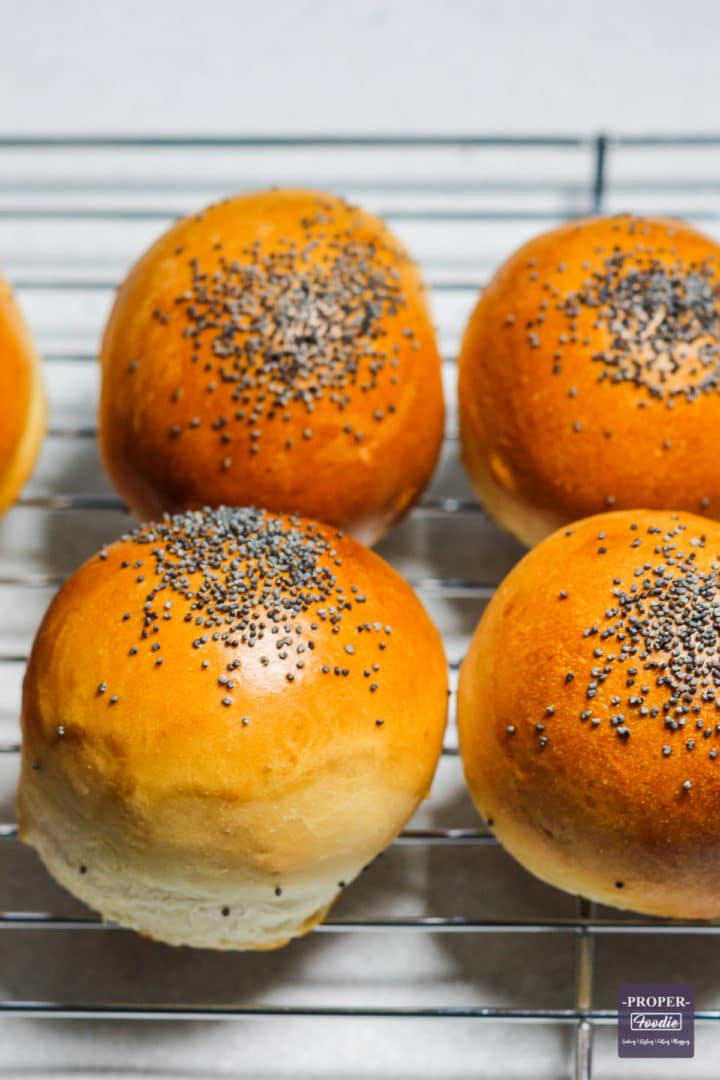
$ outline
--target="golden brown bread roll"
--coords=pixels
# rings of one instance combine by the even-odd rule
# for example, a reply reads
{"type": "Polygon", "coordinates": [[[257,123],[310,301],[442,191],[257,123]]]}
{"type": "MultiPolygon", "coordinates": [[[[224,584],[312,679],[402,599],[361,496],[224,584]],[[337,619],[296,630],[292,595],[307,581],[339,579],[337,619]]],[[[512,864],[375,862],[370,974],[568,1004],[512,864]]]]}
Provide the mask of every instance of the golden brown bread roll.
{"type": "Polygon", "coordinates": [[[598,901],[655,915],[692,919],[720,917],[720,826],[717,819],[720,784],[720,525],[693,515],[653,511],[623,511],[592,517],[556,532],[526,556],[505,579],[484,614],[460,671],[458,710],[461,747],[467,781],[477,805],[507,849],[534,874],[557,887],[598,901]]]}
{"type": "Polygon", "coordinates": [[[476,491],[494,519],[529,545],[567,522],[595,513],[638,506],[687,510],[720,519],[720,460],[716,446],[720,415],[720,246],[682,222],[620,216],[572,222],[525,243],[499,270],[482,295],[467,326],[460,357],[459,399],[464,460],[476,491]]]}
{"type": "Polygon", "coordinates": [[[383,222],[331,195],[301,190],[276,190],[232,198],[175,224],[138,262],[119,291],[102,345],[101,446],[108,471],[119,492],[141,519],[204,505],[252,505],[293,512],[340,526],[371,544],[411,506],[431,476],[442,437],[444,414],[440,362],[419,269],[383,222]]]}
{"type": "Polygon", "coordinates": [[[171,944],[240,949],[276,947],[307,931],[324,916],[337,893],[396,836],[428,791],[441,747],[446,713],[446,667],[439,635],[410,587],[378,556],[328,527],[256,510],[195,511],[140,528],[91,559],[68,580],[54,600],[36,637],[24,686],[22,772],[18,803],[21,837],[34,847],[58,881],[109,919],[171,944]]]}
{"type": "Polygon", "coordinates": [[[9,284],[0,275],[0,513],[7,509],[15,500],[33,469],[45,430],[47,407],[38,354],[31,336],[9,284]]]}

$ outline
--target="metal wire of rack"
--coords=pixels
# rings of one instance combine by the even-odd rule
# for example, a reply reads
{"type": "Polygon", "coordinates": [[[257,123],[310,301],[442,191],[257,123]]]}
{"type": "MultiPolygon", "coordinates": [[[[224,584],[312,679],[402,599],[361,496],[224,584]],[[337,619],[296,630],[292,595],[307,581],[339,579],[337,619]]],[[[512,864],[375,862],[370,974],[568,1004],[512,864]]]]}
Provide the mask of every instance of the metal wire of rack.
{"type": "MultiPolygon", "coordinates": [[[[611,207],[610,161],[622,151],[669,156],[685,147],[720,152],[720,136],[596,136],[557,137],[408,135],[404,136],[209,137],[205,138],[0,137],[0,258],[23,298],[42,297],[55,323],[39,334],[47,369],[90,365],[95,356],[92,340],[73,326],[64,333],[65,300],[74,294],[109,296],[134,252],[129,241],[116,259],[111,250],[105,262],[92,251],[92,239],[83,258],[64,253],[61,236],[56,249],[45,251],[42,231],[51,226],[140,225],[158,231],[173,215],[194,208],[192,191],[206,180],[182,182],[186,173],[176,171],[164,181],[135,168],[146,154],[179,154],[185,168],[220,151],[232,153],[238,166],[234,187],[248,186],[255,177],[244,177],[254,155],[292,150],[312,164],[312,154],[332,155],[333,169],[346,153],[363,163],[364,189],[372,194],[375,153],[420,155],[426,171],[419,176],[416,157],[406,191],[387,185],[391,205],[374,207],[399,226],[452,226],[456,228],[514,226],[528,234],[563,217],[601,212],[611,207]],[[476,184],[477,171],[463,184],[454,180],[453,169],[489,151],[512,157],[542,150],[546,159],[569,152],[582,154],[581,179],[568,186],[560,165],[543,190],[562,189],[569,201],[529,206],[524,195],[543,185],[525,177],[525,165],[513,165],[515,186],[476,184]],[[13,239],[21,228],[42,232],[31,257],[14,257],[25,248],[13,239]],[[86,177],[83,164],[88,153],[98,163],[86,177]],[[117,154],[126,162],[121,176],[112,172],[117,154]],[[441,154],[444,168],[437,177],[432,162],[441,154]]],[[[572,1007],[563,1009],[457,1006],[244,1004],[240,1005],[132,1005],[100,1001],[0,1000],[0,1014],[22,1017],[229,1020],[260,1016],[403,1018],[458,1018],[571,1026],[574,1032],[574,1077],[591,1080],[594,1029],[617,1020],[614,1010],[594,1008],[595,945],[600,935],[718,934],[720,923],[662,922],[622,913],[601,917],[591,902],[579,900],[576,914],[568,917],[487,918],[427,916],[348,919],[334,917],[317,928],[316,934],[569,935],[575,942],[575,987],[572,1007]]],[[[51,487],[27,490],[12,513],[70,514],[76,520],[125,510],[113,493],[58,490],[51,487]]],[[[481,275],[449,260],[428,258],[428,274],[435,297],[451,302],[443,347],[450,367],[461,321],[453,297],[472,297],[482,284],[481,275]]],[[[478,565],[476,577],[421,574],[411,581],[424,599],[486,601],[493,593],[499,574],[478,565]]],[[[661,210],[708,222],[720,219],[711,201],[720,188],[679,171],[657,194],[676,200],[661,210]],[[711,198],[710,205],[697,206],[698,191],[711,198]]],[[[114,931],[95,915],[68,916],[33,908],[0,911],[0,931],[114,931]]],[[[496,841],[478,822],[465,827],[409,827],[396,842],[397,846],[494,848],[496,841]]],[[[432,519],[449,531],[461,520],[480,521],[484,512],[468,491],[451,492],[432,490],[411,515],[413,520],[432,519]]],[[[0,590],[52,592],[64,574],[7,565],[0,535],[0,590]]],[[[92,443],[96,434],[89,415],[73,412],[53,419],[49,437],[59,443],[92,443]]],[[[0,667],[24,665],[27,642],[0,642],[0,667]]],[[[0,859],[18,837],[15,823],[0,821],[0,859]]],[[[0,740],[0,760],[19,754],[18,737],[0,740]]],[[[638,201],[631,171],[620,196],[638,201]]],[[[447,433],[447,454],[456,457],[457,434],[451,425],[447,433]]],[[[502,239],[484,271],[514,244],[502,239]]],[[[458,749],[451,729],[443,756],[456,758],[458,749]]],[[[720,1020],[720,1009],[698,1012],[699,1020],[720,1020]]],[[[455,681],[460,657],[451,650],[451,681],[455,681]]],[[[102,328],[90,308],[93,336],[102,328]]],[[[345,178],[350,189],[356,186],[350,171],[345,178]]]]}

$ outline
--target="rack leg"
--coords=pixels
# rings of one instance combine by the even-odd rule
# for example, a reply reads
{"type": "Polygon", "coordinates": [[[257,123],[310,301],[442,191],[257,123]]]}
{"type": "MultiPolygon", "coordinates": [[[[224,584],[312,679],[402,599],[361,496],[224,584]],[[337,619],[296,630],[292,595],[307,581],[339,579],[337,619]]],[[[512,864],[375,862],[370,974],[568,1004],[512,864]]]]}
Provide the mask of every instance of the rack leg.
{"type": "MultiPolygon", "coordinates": [[[[587,1013],[592,1007],[594,952],[595,941],[591,931],[584,927],[579,930],[576,960],[576,1003],[579,1013],[587,1013]]],[[[583,1019],[577,1024],[575,1046],[575,1067],[574,1074],[575,1080],[591,1080],[592,1072],[592,1046],[593,1032],[591,1020],[583,1019]]],[[[579,906],[580,918],[586,920],[592,917],[593,904],[588,900],[580,899],[579,906]]]]}

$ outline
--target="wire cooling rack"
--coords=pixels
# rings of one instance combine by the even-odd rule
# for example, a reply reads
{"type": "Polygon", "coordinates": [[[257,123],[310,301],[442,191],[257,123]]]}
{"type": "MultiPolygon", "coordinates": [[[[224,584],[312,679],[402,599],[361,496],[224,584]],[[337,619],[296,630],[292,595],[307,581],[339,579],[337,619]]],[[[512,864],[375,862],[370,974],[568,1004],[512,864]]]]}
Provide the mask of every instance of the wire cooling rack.
{"type": "MultiPolygon", "coordinates": [[[[95,444],[96,348],[114,288],[136,256],[172,218],[234,190],[289,183],[336,190],[385,216],[421,260],[432,289],[449,403],[448,429],[439,471],[427,496],[379,550],[408,577],[444,631],[454,690],[460,658],[485,603],[521,551],[486,520],[458,467],[454,403],[454,360],[464,320],[493,267],[523,239],[570,216],[625,209],[683,216],[720,231],[720,137],[613,137],[602,135],[573,137],[427,136],[190,138],[0,137],[0,264],[15,286],[41,346],[51,401],[51,428],[36,475],[15,508],[0,522],[0,913],[0,1013],[10,1017],[143,1020],[333,1019],[469,1021],[474,1046],[492,1052],[484,1034],[500,1021],[571,1033],[566,1075],[591,1080],[594,1045],[616,1018],[612,995],[620,977],[644,979],[655,962],[636,943],[649,934],[664,959],[659,977],[700,979],[700,1021],[720,1020],[711,985],[687,966],[704,969],[708,936],[720,931],[719,924],[650,921],[566,897],[534,881],[504,855],[473,811],[462,787],[453,714],[433,798],[398,840],[308,940],[265,958],[213,958],[205,998],[194,1000],[187,965],[171,988],[156,972],[169,962],[166,948],[133,938],[126,951],[138,950],[132,975],[114,991],[105,976],[121,955],[111,941],[132,936],[104,923],[53,886],[18,841],[12,802],[19,749],[17,715],[23,667],[35,627],[53,591],[78,562],[128,527],[129,518],[101,472],[95,444]],[[331,935],[354,957],[351,971],[332,986],[309,977],[317,942],[331,935]],[[435,953],[420,976],[413,966],[426,938],[443,942],[460,937],[463,944],[449,953],[455,967],[448,981],[446,956],[435,953]],[[213,984],[222,963],[230,965],[239,990],[213,984]],[[380,970],[389,956],[397,969],[386,984],[380,970]],[[52,944],[59,932],[74,945],[57,953],[52,944]],[[89,959],[82,959],[82,941],[99,940],[89,959]],[[48,968],[48,989],[43,993],[37,967],[48,968]],[[299,980],[283,957],[298,956],[299,980]],[[508,989],[505,966],[522,990],[508,989]],[[703,941],[699,953],[687,947],[692,936],[703,941]]],[[[541,1059],[529,1058],[527,1076],[541,1076],[541,1059]]]]}

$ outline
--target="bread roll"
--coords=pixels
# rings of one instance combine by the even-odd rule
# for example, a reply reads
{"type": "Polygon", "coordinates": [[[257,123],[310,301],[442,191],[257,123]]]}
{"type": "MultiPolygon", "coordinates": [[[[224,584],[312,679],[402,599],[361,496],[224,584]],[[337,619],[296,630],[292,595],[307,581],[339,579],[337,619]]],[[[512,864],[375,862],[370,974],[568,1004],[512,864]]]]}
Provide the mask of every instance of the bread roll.
{"type": "Polygon", "coordinates": [[[460,357],[459,398],[464,461],[474,486],[492,517],[530,546],[566,522],[611,509],[642,507],[685,510],[720,519],[720,459],[716,445],[720,416],[720,246],[683,222],[622,216],[571,222],[526,243],[501,267],[480,298],[467,326],[460,357]]]}
{"type": "Polygon", "coordinates": [[[139,260],[120,289],[102,344],[101,446],[108,472],[121,495],[141,519],[206,505],[251,505],[298,513],[343,527],[365,542],[374,542],[413,504],[431,476],[442,439],[444,412],[440,363],[420,271],[382,221],[328,194],[301,190],[275,190],[232,198],[177,223],[139,260]]]}
{"type": "Polygon", "coordinates": [[[45,432],[46,416],[46,399],[40,371],[40,361],[31,336],[9,284],[0,275],[0,514],[11,506],[31,473],[45,432]]]}
{"type": "Polygon", "coordinates": [[[36,637],[24,686],[22,772],[18,802],[21,838],[33,846],[57,881],[109,919],[167,943],[226,949],[274,948],[305,932],[322,919],[335,897],[399,832],[429,789],[442,744],[446,712],[446,667],[439,635],[410,587],[381,558],[328,527],[253,509],[195,511],[140,528],[89,560],[58,592],[36,637]]]}
{"type": "Polygon", "coordinates": [[[699,919],[720,917],[720,671],[720,526],[697,516],[654,511],[622,511],[592,517],[558,531],[527,555],[504,580],[485,612],[460,670],[458,711],[461,750],[468,784],[477,806],[506,848],[531,872],[554,886],[596,901],[659,916],[699,919]]]}

